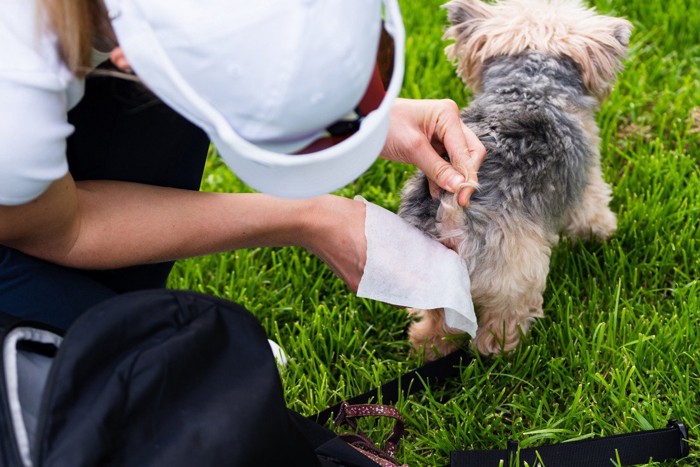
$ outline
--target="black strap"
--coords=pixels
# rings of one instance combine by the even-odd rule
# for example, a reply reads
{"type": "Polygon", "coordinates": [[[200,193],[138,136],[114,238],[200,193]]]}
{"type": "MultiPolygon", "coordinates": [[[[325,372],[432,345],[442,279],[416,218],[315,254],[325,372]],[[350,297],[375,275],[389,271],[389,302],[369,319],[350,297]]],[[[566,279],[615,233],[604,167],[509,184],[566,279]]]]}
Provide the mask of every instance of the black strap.
{"type": "Polygon", "coordinates": [[[627,466],[647,463],[651,460],[658,462],[669,459],[686,457],[689,452],[688,433],[684,424],[673,419],[665,429],[635,432],[612,436],[518,450],[518,444],[511,441],[507,450],[496,450],[452,451],[450,467],[497,467],[501,461],[503,466],[534,466],[542,464],[548,467],[597,467],[611,464],[611,460],[619,459],[620,465],[627,466]]]}
{"type": "Polygon", "coordinates": [[[381,394],[381,404],[391,405],[397,402],[401,394],[407,396],[416,392],[423,388],[421,381],[429,382],[432,384],[459,375],[460,367],[467,366],[474,358],[473,354],[460,350],[406,373],[376,389],[367,392],[337,404],[324,410],[316,415],[308,418],[324,425],[333,415],[337,415],[340,411],[341,405],[346,404],[354,405],[366,403],[381,394]],[[414,384],[417,380],[419,384],[414,384]]]}
{"type": "MultiPolygon", "coordinates": [[[[539,460],[548,467],[597,467],[603,465],[610,465],[611,460],[619,459],[623,466],[648,463],[650,459],[659,462],[669,459],[686,457],[689,453],[688,434],[686,426],[681,421],[671,420],[665,429],[643,431],[519,450],[517,442],[509,441],[507,450],[491,450],[451,451],[451,467],[481,467],[498,466],[501,461],[507,467],[535,466],[539,460]]],[[[401,393],[407,396],[416,392],[423,388],[423,384],[413,384],[418,380],[430,385],[459,375],[461,367],[468,365],[474,358],[473,354],[460,350],[402,375],[378,388],[339,403],[309,418],[323,424],[340,411],[342,404],[362,404],[381,394],[382,404],[396,404],[401,393]]]]}
{"type": "Polygon", "coordinates": [[[352,447],[335,433],[295,412],[289,410],[288,412],[291,421],[304,436],[316,453],[322,466],[325,467],[335,466],[352,467],[380,467],[378,464],[352,447]]]}

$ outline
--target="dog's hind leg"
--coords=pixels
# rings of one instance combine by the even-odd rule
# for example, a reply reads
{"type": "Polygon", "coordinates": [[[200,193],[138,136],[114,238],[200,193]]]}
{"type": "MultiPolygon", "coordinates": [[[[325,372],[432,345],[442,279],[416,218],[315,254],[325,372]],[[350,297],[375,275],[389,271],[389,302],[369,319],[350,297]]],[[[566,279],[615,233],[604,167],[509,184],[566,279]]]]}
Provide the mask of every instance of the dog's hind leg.
{"type": "Polygon", "coordinates": [[[569,236],[573,238],[606,240],[613,234],[617,226],[616,215],[610,210],[609,205],[612,191],[609,185],[603,180],[600,165],[596,164],[588,172],[588,183],[585,189],[581,203],[572,210],[565,228],[569,236]]]}
{"type": "Polygon", "coordinates": [[[511,219],[501,219],[500,227],[491,232],[478,255],[479,264],[475,262],[471,276],[471,292],[477,311],[479,328],[472,343],[480,353],[486,355],[497,354],[514,349],[519,342],[521,334],[525,334],[536,318],[542,317],[543,292],[545,288],[552,245],[556,243],[557,237],[534,224],[523,219],[511,219]]]}

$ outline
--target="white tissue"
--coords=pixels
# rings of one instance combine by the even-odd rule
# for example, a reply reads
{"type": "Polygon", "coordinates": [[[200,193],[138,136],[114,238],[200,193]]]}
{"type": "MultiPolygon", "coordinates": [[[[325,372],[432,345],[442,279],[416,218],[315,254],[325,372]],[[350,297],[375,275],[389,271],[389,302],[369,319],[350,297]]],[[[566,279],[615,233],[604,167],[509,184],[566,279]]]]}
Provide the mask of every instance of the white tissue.
{"type": "Polygon", "coordinates": [[[404,307],[423,309],[445,308],[446,326],[469,333],[472,337],[476,335],[477,323],[470,291],[470,281],[467,267],[456,253],[430,237],[395,214],[358,196],[354,199],[363,201],[366,206],[365,233],[367,241],[367,257],[364,273],[359,284],[357,296],[404,307]]]}

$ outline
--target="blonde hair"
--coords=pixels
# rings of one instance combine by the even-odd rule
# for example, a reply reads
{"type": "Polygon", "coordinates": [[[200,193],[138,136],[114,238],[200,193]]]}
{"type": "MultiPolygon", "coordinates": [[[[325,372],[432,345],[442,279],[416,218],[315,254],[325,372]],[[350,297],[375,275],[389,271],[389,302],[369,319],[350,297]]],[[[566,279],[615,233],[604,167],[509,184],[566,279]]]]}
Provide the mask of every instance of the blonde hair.
{"type": "Polygon", "coordinates": [[[101,0],[42,0],[43,13],[47,15],[49,23],[57,35],[59,50],[63,60],[72,72],[79,77],[83,77],[90,71],[93,42],[97,36],[108,32],[106,28],[109,28],[104,5],[101,0]]]}

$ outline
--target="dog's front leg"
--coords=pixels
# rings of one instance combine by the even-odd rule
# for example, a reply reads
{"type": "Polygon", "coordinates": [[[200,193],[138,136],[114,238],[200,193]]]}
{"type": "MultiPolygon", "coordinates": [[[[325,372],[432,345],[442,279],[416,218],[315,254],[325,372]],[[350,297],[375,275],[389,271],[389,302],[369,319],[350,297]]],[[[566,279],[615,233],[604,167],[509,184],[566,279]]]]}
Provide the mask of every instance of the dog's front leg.
{"type": "Polygon", "coordinates": [[[453,352],[466,340],[468,336],[460,331],[452,329],[446,326],[444,313],[443,309],[424,310],[416,309],[409,309],[408,314],[419,319],[412,323],[408,331],[409,339],[415,350],[424,352],[424,359],[427,361],[433,361],[440,357],[453,352]]]}

